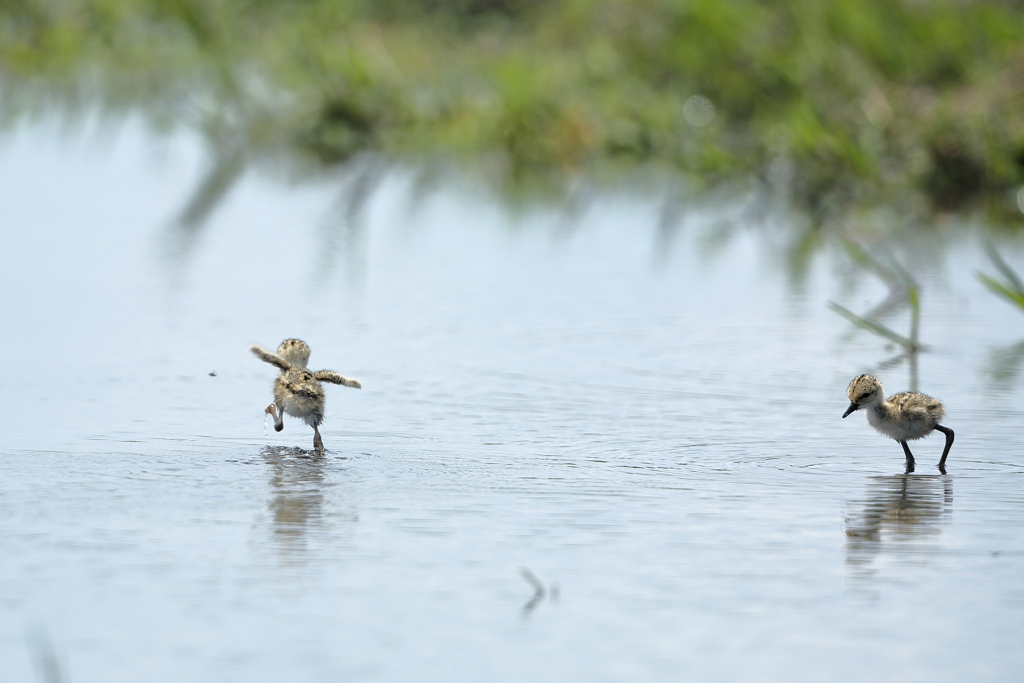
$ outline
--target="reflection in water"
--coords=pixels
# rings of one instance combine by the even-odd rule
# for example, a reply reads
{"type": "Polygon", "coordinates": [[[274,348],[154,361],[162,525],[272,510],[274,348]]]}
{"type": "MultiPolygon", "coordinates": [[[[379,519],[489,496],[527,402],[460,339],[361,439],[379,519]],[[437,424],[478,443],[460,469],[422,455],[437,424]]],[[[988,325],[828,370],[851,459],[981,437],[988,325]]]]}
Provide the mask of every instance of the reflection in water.
{"type": "Polygon", "coordinates": [[[211,216],[224,201],[247,170],[247,158],[244,148],[237,142],[223,142],[213,145],[213,159],[209,167],[178,216],[169,226],[163,250],[170,263],[180,265],[188,261],[195,249],[211,216]]]}
{"type": "Polygon", "coordinates": [[[265,447],[260,454],[271,468],[270,486],[272,495],[268,506],[273,515],[273,534],[281,553],[288,556],[301,555],[305,552],[310,529],[323,525],[323,510],[325,479],[323,470],[326,458],[301,449],[265,447]]]}
{"type": "Polygon", "coordinates": [[[1016,382],[1024,365],[1024,340],[1015,344],[1003,347],[996,347],[991,350],[987,373],[993,384],[1002,389],[1007,389],[1016,382]]]}
{"type": "Polygon", "coordinates": [[[844,515],[846,562],[858,577],[868,579],[876,573],[875,560],[884,554],[903,555],[933,551],[932,547],[920,542],[940,535],[942,524],[952,510],[952,478],[943,475],[919,476],[905,475],[869,477],[869,489],[866,499],[849,504],[844,515]]]}
{"type": "Polygon", "coordinates": [[[368,240],[366,214],[367,206],[377,188],[385,178],[390,169],[383,159],[374,155],[367,155],[350,162],[351,176],[343,187],[336,202],[324,220],[319,251],[320,263],[318,274],[321,282],[327,279],[334,271],[339,261],[343,259],[347,277],[346,285],[350,291],[359,291],[365,283],[368,240]]]}
{"type": "Polygon", "coordinates": [[[40,675],[40,680],[44,683],[63,683],[65,679],[62,666],[48,631],[44,627],[39,627],[29,634],[29,644],[34,656],[36,667],[40,675]]]}
{"type": "Polygon", "coordinates": [[[553,583],[549,591],[545,587],[542,581],[531,571],[525,567],[520,567],[520,574],[534,590],[534,594],[522,608],[522,614],[523,618],[529,617],[538,606],[546,597],[550,597],[550,602],[557,602],[559,598],[560,592],[558,584],[553,583]]]}
{"type": "MultiPolygon", "coordinates": [[[[914,277],[897,261],[891,257],[880,258],[872,255],[864,248],[852,241],[846,241],[846,248],[851,259],[857,266],[879,278],[890,289],[887,298],[862,316],[855,313],[834,302],[830,302],[830,308],[853,323],[855,329],[866,330],[901,348],[902,352],[878,365],[875,370],[889,369],[900,365],[904,360],[908,361],[910,391],[918,391],[919,382],[918,369],[918,353],[927,348],[919,341],[920,319],[920,287],[914,277]],[[903,336],[884,324],[882,320],[906,308],[910,310],[910,325],[909,336],[903,336]]],[[[868,374],[877,374],[874,370],[868,374]]]]}
{"type": "Polygon", "coordinates": [[[173,247],[173,257],[184,258],[192,252],[197,241],[210,216],[223,202],[245,171],[245,156],[241,151],[231,148],[219,150],[213,162],[174,224],[173,247]]]}
{"type": "Polygon", "coordinates": [[[898,367],[906,360],[909,372],[908,385],[908,391],[919,391],[919,377],[918,350],[898,354],[869,368],[865,374],[879,375],[891,369],[898,367]]]}
{"type": "Polygon", "coordinates": [[[681,231],[686,204],[677,186],[673,185],[662,202],[661,209],[658,216],[656,237],[653,256],[655,264],[662,266],[666,264],[669,256],[674,252],[679,235],[681,231]]]}

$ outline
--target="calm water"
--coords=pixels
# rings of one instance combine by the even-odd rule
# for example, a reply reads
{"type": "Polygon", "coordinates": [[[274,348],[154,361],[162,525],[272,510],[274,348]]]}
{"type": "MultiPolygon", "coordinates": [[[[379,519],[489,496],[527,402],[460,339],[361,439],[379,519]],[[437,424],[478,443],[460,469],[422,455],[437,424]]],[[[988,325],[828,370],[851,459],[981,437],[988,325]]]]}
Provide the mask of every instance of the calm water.
{"type": "Polygon", "coordinates": [[[223,681],[1007,681],[1024,674],[1024,377],[1014,377],[1024,318],[974,281],[975,268],[988,268],[974,238],[949,238],[944,249],[923,241],[899,251],[924,287],[920,389],[944,399],[957,437],[944,477],[934,469],[941,438],[917,443],[918,473],[905,477],[901,448],[870,431],[861,413],[842,421],[846,383],[858,372],[876,370],[889,392],[908,388],[908,367],[877,368],[894,353],[828,310],[830,299],[862,312],[885,297],[883,286],[850,268],[840,253],[816,258],[804,282],[795,282],[785,264],[786,225],[756,226],[739,206],[685,210],[672,247],[663,246],[654,202],[604,196],[572,212],[536,209],[514,216],[454,186],[421,195],[401,172],[388,175],[360,212],[338,205],[345,176],[293,185],[283,178],[246,177],[190,244],[183,244],[175,222],[205,165],[197,143],[186,136],[159,144],[131,126],[112,136],[65,137],[39,124],[0,145],[3,438],[0,450],[0,680],[52,682],[223,681]],[[363,391],[329,386],[324,458],[311,456],[312,431],[290,417],[280,435],[263,422],[275,371],[246,352],[250,342],[272,347],[291,335],[310,342],[313,366],[361,378],[363,391]],[[715,241],[724,217],[731,221],[731,238],[715,241]]]}

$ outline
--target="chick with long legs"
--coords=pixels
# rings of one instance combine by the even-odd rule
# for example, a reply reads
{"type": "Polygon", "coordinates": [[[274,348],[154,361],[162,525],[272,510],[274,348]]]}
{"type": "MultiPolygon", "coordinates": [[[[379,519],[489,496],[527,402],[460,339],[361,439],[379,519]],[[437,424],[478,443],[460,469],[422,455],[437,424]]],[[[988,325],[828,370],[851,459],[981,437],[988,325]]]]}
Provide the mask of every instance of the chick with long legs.
{"type": "Polygon", "coordinates": [[[319,428],[324,418],[325,395],[321,381],[354,388],[362,388],[359,381],[328,370],[312,372],[306,368],[311,351],[306,343],[297,339],[288,339],[281,343],[275,354],[255,345],[249,348],[258,358],[278,368],[281,372],[273,385],[274,401],[264,411],[274,417],[276,432],[284,429],[283,420],[285,413],[303,420],[314,429],[314,450],[321,453],[325,450],[319,428]]]}
{"type": "Polygon", "coordinates": [[[864,374],[854,378],[848,386],[847,393],[851,403],[844,413],[843,418],[860,409],[865,410],[869,424],[881,433],[899,442],[905,453],[907,474],[915,471],[915,460],[907,442],[925,437],[935,430],[943,432],[946,442],[938,466],[941,473],[946,474],[945,463],[954,439],[953,430],[938,423],[946,416],[942,402],[919,392],[901,392],[886,398],[881,384],[874,376],[864,374]]]}

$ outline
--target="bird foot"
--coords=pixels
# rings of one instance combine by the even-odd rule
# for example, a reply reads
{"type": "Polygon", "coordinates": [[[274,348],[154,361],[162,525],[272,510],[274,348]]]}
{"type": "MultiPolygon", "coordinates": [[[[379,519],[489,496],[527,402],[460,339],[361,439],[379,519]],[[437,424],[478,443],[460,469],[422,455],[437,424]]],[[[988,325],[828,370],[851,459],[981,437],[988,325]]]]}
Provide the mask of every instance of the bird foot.
{"type": "Polygon", "coordinates": [[[274,424],[275,431],[279,432],[283,430],[284,426],[283,421],[283,415],[279,416],[275,404],[271,404],[265,409],[265,413],[270,414],[274,418],[275,426],[274,424]]]}

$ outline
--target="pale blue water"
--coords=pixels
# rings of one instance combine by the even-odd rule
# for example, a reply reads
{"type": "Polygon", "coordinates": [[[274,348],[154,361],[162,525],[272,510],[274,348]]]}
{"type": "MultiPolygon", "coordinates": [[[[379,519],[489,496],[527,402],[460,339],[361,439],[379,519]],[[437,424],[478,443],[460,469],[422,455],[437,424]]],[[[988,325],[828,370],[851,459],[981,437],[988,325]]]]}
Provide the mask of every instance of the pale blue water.
{"type": "MultiPolygon", "coordinates": [[[[738,205],[687,208],[672,249],[660,252],[656,201],[605,195],[574,213],[538,208],[513,217],[454,181],[418,199],[401,169],[388,175],[352,225],[335,206],[346,177],[292,184],[279,177],[248,176],[219,209],[185,258],[173,259],[173,225],[204,166],[203,154],[187,135],[159,144],[132,125],[112,136],[59,137],[54,127],[39,123],[0,144],[3,430],[0,452],[0,679],[14,681],[811,681],[1008,681],[1024,674],[1024,413],[1024,377],[993,380],[994,359],[1024,339],[1024,318],[973,280],[986,263],[977,239],[944,225],[941,245],[924,238],[896,249],[924,287],[920,389],[944,399],[957,437],[944,477],[935,470],[941,438],[917,443],[918,473],[903,476],[901,447],[873,433],[859,414],[842,421],[846,383],[894,353],[826,308],[830,299],[862,312],[885,296],[878,282],[849,268],[840,250],[816,258],[803,285],[794,284],[782,252],[793,231],[754,223],[738,205]],[[250,342],[270,347],[293,335],[312,345],[311,365],[359,377],[363,391],[328,386],[325,458],[311,456],[312,430],[291,418],[280,435],[263,426],[274,370],[247,353],[250,342]],[[711,248],[723,218],[731,220],[732,238],[711,248]],[[541,596],[520,572],[525,567],[546,586],[541,596]]],[[[877,371],[889,392],[908,388],[908,370],[903,366],[877,371]]],[[[1005,256],[1024,272],[1020,251],[1005,256]]]]}

